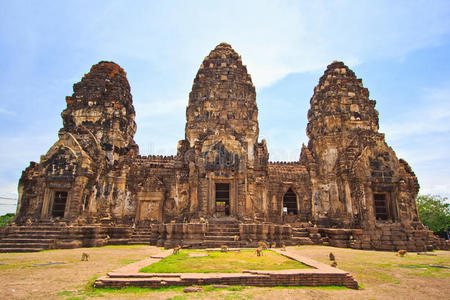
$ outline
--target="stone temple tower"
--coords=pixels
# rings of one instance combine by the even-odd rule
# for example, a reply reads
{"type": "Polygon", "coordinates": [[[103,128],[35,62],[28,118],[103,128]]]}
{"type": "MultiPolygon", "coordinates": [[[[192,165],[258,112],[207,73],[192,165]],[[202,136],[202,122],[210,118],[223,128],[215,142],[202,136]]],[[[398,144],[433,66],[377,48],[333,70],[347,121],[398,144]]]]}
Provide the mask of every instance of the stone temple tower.
{"type": "Polygon", "coordinates": [[[18,213],[19,217],[28,216],[39,219],[59,218],[73,220],[105,217],[120,213],[119,219],[128,213],[125,209],[125,173],[129,167],[123,163],[138,154],[138,148],[133,138],[136,130],[135,115],[130,88],[125,72],[120,66],[112,62],[102,61],[92,67],[82,80],[73,86],[73,95],[66,97],[67,108],[62,112],[63,126],[59,132],[59,139],[41,159],[39,163],[32,163],[23,173],[19,183],[19,198],[18,213]]]}
{"type": "Polygon", "coordinates": [[[256,93],[249,74],[239,55],[233,50],[229,44],[221,43],[204,59],[194,80],[192,90],[189,96],[189,102],[186,112],[186,135],[185,140],[180,142],[179,148],[189,166],[190,171],[189,176],[191,191],[190,195],[192,211],[196,211],[198,206],[200,214],[209,215],[213,214],[229,216],[233,216],[249,214],[252,208],[252,196],[253,184],[249,174],[255,171],[264,172],[264,167],[267,167],[267,150],[264,143],[258,144],[258,110],[256,104],[256,93]]]}
{"type": "Polygon", "coordinates": [[[375,107],[376,102],[369,99],[369,90],[363,87],[361,79],[356,78],[354,72],[341,62],[334,62],[327,67],[314,91],[308,116],[307,134],[310,139],[308,146],[302,149],[302,158],[310,172],[312,195],[312,213],[316,221],[347,226],[364,223],[367,227],[379,220],[397,222],[401,220],[406,223],[415,222],[412,218],[416,215],[415,197],[418,191],[417,179],[406,162],[397,158],[395,152],[385,143],[384,134],[378,132],[378,113],[375,107]]]}

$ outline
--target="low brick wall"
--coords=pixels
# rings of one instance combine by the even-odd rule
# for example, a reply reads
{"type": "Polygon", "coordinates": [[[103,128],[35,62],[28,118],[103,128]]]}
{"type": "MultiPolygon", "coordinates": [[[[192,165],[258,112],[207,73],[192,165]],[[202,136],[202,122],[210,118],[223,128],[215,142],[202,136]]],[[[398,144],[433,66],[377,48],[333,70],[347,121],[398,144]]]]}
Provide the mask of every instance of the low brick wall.
{"type": "Polygon", "coordinates": [[[290,251],[281,251],[278,249],[273,249],[275,252],[308,265],[312,269],[295,269],[275,271],[245,271],[242,273],[138,273],[141,268],[155,262],[171,254],[171,251],[164,251],[158,256],[146,259],[136,263],[131,264],[108,274],[96,280],[95,287],[122,288],[128,286],[135,286],[151,288],[158,288],[168,286],[213,285],[211,284],[230,285],[257,286],[263,287],[286,286],[343,286],[354,289],[358,289],[358,284],[349,273],[326,265],[308,258],[302,257],[290,251]]]}

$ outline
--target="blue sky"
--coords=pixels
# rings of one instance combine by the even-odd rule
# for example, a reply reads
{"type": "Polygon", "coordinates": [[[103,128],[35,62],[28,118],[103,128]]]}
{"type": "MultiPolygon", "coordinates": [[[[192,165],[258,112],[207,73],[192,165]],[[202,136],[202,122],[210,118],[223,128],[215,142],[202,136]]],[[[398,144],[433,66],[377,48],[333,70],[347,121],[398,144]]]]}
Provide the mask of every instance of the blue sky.
{"type": "MultiPolygon", "coordinates": [[[[257,101],[259,108],[260,138],[267,139],[271,160],[298,160],[301,144],[306,142],[306,116],[313,89],[329,63],[339,59],[351,67],[369,90],[371,99],[378,101],[376,107],[380,113],[380,132],[384,132],[388,143],[400,157],[406,159],[418,176],[422,194],[429,193],[450,197],[450,1],[160,1],[42,1],[3,1],[0,16],[0,138],[3,146],[0,150],[0,197],[17,198],[17,183],[23,169],[32,161],[38,161],[57,139],[57,133],[62,124],[60,113],[65,107],[65,96],[72,94],[72,86],[96,63],[102,60],[112,60],[125,68],[131,86],[138,129],[135,138],[143,154],[175,154],[178,139],[184,139],[185,109],[194,77],[204,57],[220,42],[229,42],[242,57],[257,89],[257,101]]],[[[14,201],[0,199],[0,214],[15,211],[14,201]]]]}

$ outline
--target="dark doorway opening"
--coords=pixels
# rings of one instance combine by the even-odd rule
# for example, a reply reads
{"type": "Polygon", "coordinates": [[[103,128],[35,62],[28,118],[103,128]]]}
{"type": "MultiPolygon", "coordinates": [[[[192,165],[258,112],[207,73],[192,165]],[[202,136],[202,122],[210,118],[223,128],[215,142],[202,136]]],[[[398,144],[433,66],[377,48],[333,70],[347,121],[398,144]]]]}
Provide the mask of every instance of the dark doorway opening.
{"type": "Polygon", "coordinates": [[[215,191],[216,209],[216,213],[221,216],[229,216],[230,214],[230,184],[228,183],[216,183],[215,186],[215,191]]]}
{"type": "Polygon", "coordinates": [[[387,199],[386,194],[376,193],[374,195],[374,201],[375,215],[377,220],[388,220],[389,214],[387,199]]]}
{"type": "Polygon", "coordinates": [[[54,195],[54,199],[53,203],[52,214],[53,217],[64,217],[64,216],[68,193],[65,191],[56,191],[54,195]]]}
{"type": "Polygon", "coordinates": [[[289,189],[285,194],[283,198],[283,213],[290,215],[297,215],[298,213],[297,198],[296,194],[291,190],[293,189],[289,189]]]}

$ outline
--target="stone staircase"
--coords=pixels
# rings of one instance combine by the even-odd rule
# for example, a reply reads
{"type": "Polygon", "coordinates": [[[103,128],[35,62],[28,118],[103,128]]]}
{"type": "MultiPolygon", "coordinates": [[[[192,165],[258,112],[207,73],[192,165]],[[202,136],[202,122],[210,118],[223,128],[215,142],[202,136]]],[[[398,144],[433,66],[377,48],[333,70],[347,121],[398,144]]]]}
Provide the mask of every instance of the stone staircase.
{"type": "Polygon", "coordinates": [[[309,235],[309,231],[305,228],[293,228],[293,236],[292,238],[293,242],[297,245],[310,245],[314,244],[309,235]]]}
{"type": "Polygon", "coordinates": [[[54,248],[56,241],[60,236],[60,228],[54,225],[33,225],[29,226],[11,226],[5,231],[4,236],[0,241],[0,252],[36,252],[54,248]]]}
{"type": "Polygon", "coordinates": [[[134,229],[130,239],[128,243],[130,245],[156,245],[157,239],[158,237],[156,232],[149,226],[145,226],[147,227],[137,227],[134,229]]]}
{"type": "Polygon", "coordinates": [[[202,246],[208,248],[220,248],[223,244],[231,248],[240,247],[241,242],[238,239],[236,242],[235,238],[240,236],[239,224],[234,222],[216,222],[208,224],[208,230],[205,235],[202,246]]]}

